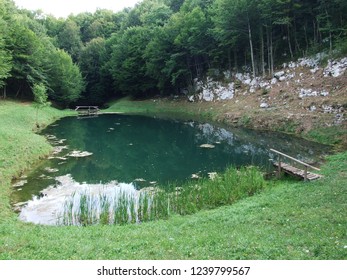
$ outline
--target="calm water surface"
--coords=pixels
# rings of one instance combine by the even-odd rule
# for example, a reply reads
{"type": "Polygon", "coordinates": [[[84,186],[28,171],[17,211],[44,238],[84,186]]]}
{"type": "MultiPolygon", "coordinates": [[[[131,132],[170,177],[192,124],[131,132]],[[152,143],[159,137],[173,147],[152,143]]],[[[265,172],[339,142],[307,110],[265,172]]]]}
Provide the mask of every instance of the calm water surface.
{"type": "Polygon", "coordinates": [[[269,159],[275,156],[269,152],[270,147],[276,149],[309,163],[318,162],[328,151],[327,147],[286,135],[277,133],[256,132],[251,130],[219,127],[207,123],[185,122],[140,116],[116,115],[101,115],[95,118],[79,119],[75,117],[70,117],[62,119],[45,129],[43,133],[53,145],[62,148],[61,152],[54,155],[54,158],[44,161],[15,187],[12,198],[14,203],[27,201],[40,194],[42,190],[62,183],[62,177],[70,184],[97,186],[108,184],[112,182],[132,183],[137,188],[147,187],[156,184],[165,184],[171,181],[183,181],[189,179],[194,175],[205,176],[210,172],[219,172],[231,165],[238,167],[246,165],[257,165],[267,170],[270,166],[269,159]],[[90,156],[79,158],[66,156],[74,150],[90,152],[90,156]],[[213,145],[208,148],[201,148],[206,144],[213,145]]]}

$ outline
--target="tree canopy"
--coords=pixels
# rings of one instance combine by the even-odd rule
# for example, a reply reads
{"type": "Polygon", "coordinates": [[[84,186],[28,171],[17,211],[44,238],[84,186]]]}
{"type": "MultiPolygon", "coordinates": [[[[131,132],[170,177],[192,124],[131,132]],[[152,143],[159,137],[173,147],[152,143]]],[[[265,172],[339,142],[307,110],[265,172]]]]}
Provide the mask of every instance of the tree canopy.
{"type": "Polygon", "coordinates": [[[323,50],[331,52],[338,47],[347,51],[347,6],[346,1],[338,0],[151,0],[144,0],[132,8],[115,13],[111,11],[100,9],[93,13],[82,13],[78,15],[72,15],[65,19],[58,19],[50,15],[45,15],[38,11],[19,10],[11,0],[0,0],[0,89],[3,93],[14,97],[33,99],[32,87],[36,84],[44,84],[50,100],[66,107],[78,102],[101,104],[109,99],[125,95],[144,97],[153,94],[178,94],[187,90],[193,90],[193,81],[197,78],[204,78],[211,69],[237,71],[247,68],[252,75],[273,75],[274,67],[286,60],[323,50]]]}

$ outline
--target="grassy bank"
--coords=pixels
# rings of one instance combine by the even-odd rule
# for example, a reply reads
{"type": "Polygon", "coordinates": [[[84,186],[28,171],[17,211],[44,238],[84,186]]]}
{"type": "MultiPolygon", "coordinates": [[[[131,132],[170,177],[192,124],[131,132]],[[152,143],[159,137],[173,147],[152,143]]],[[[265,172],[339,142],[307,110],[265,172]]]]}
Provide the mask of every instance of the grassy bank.
{"type": "MultiPolygon", "coordinates": [[[[245,109],[234,102],[197,102],[193,103],[180,99],[165,98],[142,100],[135,101],[128,98],[124,98],[110,103],[110,107],[104,112],[112,112],[142,114],[154,114],[168,116],[172,115],[176,118],[212,121],[220,123],[224,123],[228,125],[246,127],[254,129],[277,131],[286,133],[295,134],[306,139],[328,145],[333,145],[337,150],[342,151],[347,149],[347,128],[346,124],[338,126],[327,126],[326,114],[312,114],[308,120],[307,116],[300,118],[301,113],[291,112],[286,109],[286,113],[279,110],[245,109]],[[308,131],[301,128],[307,126],[307,123],[311,123],[313,119],[316,124],[310,124],[308,131]],[[288,113],[290,115],[297,115],[298,119],[292,120],[287,117],[288,113]]],[[[247,98],[244,102],[248,102],[247,98]]]]}
{"type": "MultiPolygon", "coordinates": [[[[347,220],[346,215],[347,203],[347,151],[330,157],[322,169],[325,179],[310,183],[284,181],[269,183],[261,193],[241,200],[230,206],[225,206],[212,210],[203,210],[191,215],[182,216],[174,215],[168,219],[139,224],[120,226],[61,227],[37,226],[20,222],[10,209],[9,202],[11,176],[31,165],[50,150],[44,138],[34,134],[35,120],[34,110],[30,105],[0,101],[2,108],[0,127],[1,146],[0,224],[0,259],[347,259],[347,220]]],[[[68,113],[46,108],[40,115],[42,123],[49,123],[55,118],[68,113]]]]}
{"type": "MultiPolygon", "coordinates": [[[[23,172],[34,165],[38,160],[51,152],[51,147],[48,143],[45,138],[34,133],[38,130],[36,123],[36,109],[29,103],[20,103],[0,100],[0,105],[0,191],[1,213],[4,213],[4,208],[8,212],[9,199],[9,190],[8,185],[10,180],[14,177],[20,176],[23,172]]],[[[48,124],[61,117],[70,114],[66,111],[59,111],[52,108],[45,108],[38,111],[38,118],[39,128],[43,128],[48,124]]]]}

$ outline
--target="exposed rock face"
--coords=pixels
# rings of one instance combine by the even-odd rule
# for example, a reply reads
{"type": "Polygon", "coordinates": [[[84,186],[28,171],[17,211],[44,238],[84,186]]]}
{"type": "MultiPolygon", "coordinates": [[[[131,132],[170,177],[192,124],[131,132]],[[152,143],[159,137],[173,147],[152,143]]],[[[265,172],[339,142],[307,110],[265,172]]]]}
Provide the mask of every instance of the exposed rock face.
{"type": "Polygon", "coordinates": [[[266,129],[273,126],[274,122],[293,122],[294,126],[303,123],[306,132],[323,120],[326,126],[345,124],[347,119],[345,114],[346,106],[345,89],[347,85],[346,71],[347,67],[347,57],[328,61],[327,66],[322,62],[329,56],[325,53],[320,53],[312,57],[306,57],[285,63],[270,76],[266,72],[264,77],[253,77],[250,72],[234,73],[227,71],[223,73],[219,71],[217,76],[224,82],[214,80],[210,76],[203,81],[195,79],[195,94],[188,97],[190,102],[214,102],[223,101],[223,104],[216,104],[225,117],[219,118],[228,122],[243,125],[247,118],[258,110],[269,110],[269,117],[265,120],[259,120],[259,125],[253,121],[252,125],[266,129]]]}
{"type": "Polygon", "coordinates": [[[347,57],[344,58],[340,60],[329,60],[328,62],[328,66],[323,70],[324,77],[332,76],[333,77],[338,77],[344,74],[345,71],[347,67],[347,57]]]}
{"type": "MultiPolygon", "coordinates": [[[[214,101],[220,101],[233,99],[240,86],[246,87],[248,93],[254,93],[258,90],[269,91],[275,86],[280,86],[284,82],[288,84],[290,82],[298,86],[302,85],[306,81],[304,73],[297,74],[297,69],[309,68],[309,72],[313,75],[319,75],[323,73],[322,77],[339,77],[344,74],[344,73],[347,68],[347,57],[337,60],[329,60],[326,68],[321,68],[320,63],[328,55],[324,53],[320,53],[315,56],[302,58],[295,62],[284,63],[279,71],[275,72],[272,78],[252,77],[250,73],[237,73],[233,74],[228,71],[224,72],[224,79],[232,81],[228,83],[224,83],[216,81],[209,77],[205,81],[195,80],[195,90],[196,94],[188,96],[189,101],[205,101],[209,102],[214,101]]],[[[299,90],[299,98],[318,96],[328,96],[330,93],[326,90],[322,90],[318,91],[314,89],[301,87],[299,90]]],[[[310,78],[315,81],[315,76],[310,78]]]]}
{"type": "Polygon", "coordinates": [[[197,95],[188,97],[191,102],[196,101],[194,100],[205,101],[213,101],[228,100],[233,98],[235,90],[234,89],[234,83],[229,83],[231,84],[224,85],[220,82],[214,81],[210,78],[207,78],[206,82],[199,81],[195,81],[195,88],[196,92],[200,92],[197,95]]]}
{"type": "Polygon", "coordinates": [[[305,89],[301,88],[299,95],[299,98],[311,97],[318,96],[328,96],[329,94],[329,92],[325,91],[321,91],[321,92],[310,89],[305,89]]]}

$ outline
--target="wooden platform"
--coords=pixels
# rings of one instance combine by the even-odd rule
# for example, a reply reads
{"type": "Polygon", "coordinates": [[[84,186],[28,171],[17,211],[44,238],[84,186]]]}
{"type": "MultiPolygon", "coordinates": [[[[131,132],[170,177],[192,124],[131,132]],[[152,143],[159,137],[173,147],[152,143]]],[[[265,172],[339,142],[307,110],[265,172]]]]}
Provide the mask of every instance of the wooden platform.
{"type": "Polygon", "coordinates": [[[317,174],[308,171],[308,169],[312,169],[315,170],[320,171],[320,169],[299,160],[274,149],[270,149],[270,151],[275,153],[276,155],[277,153],[278,158],[277,162],[272,159],[270,160],[272,161],[274,166],[277,167],[278,171],[277,172],[277,176],[280,177],[282,171],[288,174],[296,176],[306,181],[310,181],[322,178],[324,176],[317,174]],[[303,166],[304,170],[298,168],[293,166],[294,162],[299,165],[303,166]],[[293,165],[283,162],[283,158],[284,159],[288,160],[293,163],[293,165]]]}
{"type": "Polygon", "coordinates": [[[98,106],[76,106],[75,112],[76,110],[79,116],[93,116],[98,115],[99,110],[98,106]]]}
{"type": "MultiPolygon", "coordinates": [[[[281,170],[282,170],[286,173],[296,176],[304,180],[305,180],[305,170],[300,169],[292,166],[288,164],[281,162],[281,170]]],[[[307,180],[310,181],[322,178],[324,176],[310,172],[307,172],[307,180]]],[[[273,162],[273,165],[278,168],[279,167],[279,163],[277,162],[273,162]]]]}

